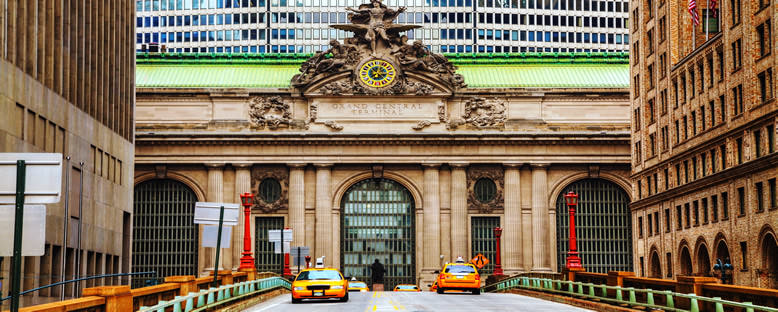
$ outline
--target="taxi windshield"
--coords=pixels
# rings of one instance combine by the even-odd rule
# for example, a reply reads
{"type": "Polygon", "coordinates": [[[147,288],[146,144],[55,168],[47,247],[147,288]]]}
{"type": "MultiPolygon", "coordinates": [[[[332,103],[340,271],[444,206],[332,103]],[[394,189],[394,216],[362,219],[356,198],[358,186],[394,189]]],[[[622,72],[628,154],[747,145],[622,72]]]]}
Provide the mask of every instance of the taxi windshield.
{"type": "Polygon", "coordinates": [[[398,289],[409,290],[414,290],[418,289],[417,286],[413,285],[398,285],[397,287],[398,289]]]}
{"type": "Polygon", "coordinates": [[[366,287],[366,284],[362,282],[353,282],[348,284],[350,285],[348,286],[355,288],[359,288],[366,287]]]}
{"type": "Polygon", "coordinates": [[[299,274],[296,279],[297,281],[304,280],[342,280],[342,278],[338,272],[333,270],[314,270],[310,271],[304,271],[299,274]]]}
{"type": "Polygon", "coordinates": [[[466,265],[450,265],[446,267],[445,272],[446,273],[475,273],[475,271],[474,267],[466,265]]]}

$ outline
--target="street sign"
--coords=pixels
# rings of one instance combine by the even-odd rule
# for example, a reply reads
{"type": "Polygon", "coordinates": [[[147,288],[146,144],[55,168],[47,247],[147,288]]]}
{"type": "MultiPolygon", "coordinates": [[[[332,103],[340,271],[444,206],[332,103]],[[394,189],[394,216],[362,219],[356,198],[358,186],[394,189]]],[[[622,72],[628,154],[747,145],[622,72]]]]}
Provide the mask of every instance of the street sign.
{"type": "Polygon", "coordinates": [[[25,160],[26,179],[24,187],[24,204],[42,204],[57,203],[60,201],[62,177],[62,154],[58,153],[0,153],[0,204],[14,204],[16,201],[16,192],[17,160],[25,160]]]}
{"type": "Polygon", "coordinates": [[[219,221],[220,207],[224,206],[224,214],[223,225],[233,226],[238,224],[238,217],[240,213],[240,208],[239,204],[227,203],[199,202],[196,202],[195,208],[194,223],[197,224],[203,224],[218,225],[219,221]]]}
{"type": "MultiPolygon", "coordinates": [[[[45,252],[46,209],[45,205],[24,205],[23,224],[23,228],[22,239],[24,243],[21,250],[22,256],[43,256],[45,252]]],[[[13,242],[14,232],[15,206],[11,205],[0,205],[0,237],[5,238],[0,240],[0,257],[11,257],[13,254],[13,242]]]]}
{"type": "Polygon", "coordinates": [[[291,250],[290,254],[292,255],[293,259],[293,265],[302,266],[300,265],[305,265],[305,257],[310,255],[310,248],[305,246],[296,246],[291,248],[291,250]]]}
{"type": "MultiPolygon", "coordinates": [[[[276,242],[281,241],[281,230],[268,230],[268,240],[271,242],[276,242]]],[[[286,242],[291,242],[293,239],[293,230],[291,229],[287,229],[283,230],[283,241],[286,242]]]]}
{"type": "MultiPolygon", "coordinates": [[[[203,237],[201,247],[210,247],[217,248],[218,225],[204,225],[203,228],[203,237]]],[[[222,226],[222,234],[220,248],[230,248],[232,226],[222,226]]]]}
{"type": "Polygon", "coordinates": [[[469,261],[472,263],[479,269],[483,268],[485,266],[489,263],[489,261],[483,254],[479,253],[473,258],[469,261]]]}
{"type": "MultiPolygon", "coordinates": [[[[281,249],[281,244],[279,241],[275,241],[274,244],[274,253],[278,254],[282,254],[281,249]]],[[[283,242],[283,253],[290,253],[291,248],[290,245],[291,243],[287,241],[283,242]]]]}

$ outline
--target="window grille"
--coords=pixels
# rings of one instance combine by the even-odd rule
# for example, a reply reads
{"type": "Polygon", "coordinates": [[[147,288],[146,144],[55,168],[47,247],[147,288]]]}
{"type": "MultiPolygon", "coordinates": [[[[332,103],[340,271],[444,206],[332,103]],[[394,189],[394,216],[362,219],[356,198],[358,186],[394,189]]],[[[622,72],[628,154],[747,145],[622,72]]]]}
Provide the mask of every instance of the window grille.
{"type": "Polygon", "coordinates": [[[277,179],[270,178],[266,178],[260,183],[259,190],[259,195],[262,200],[266,203],[271,204],[276,202],[281,196],[281,186],[277,179]]]}
{"type": "Polygon", "coordinates": [[[482,178],[477,180],[474,186],[474,192],[478,201],[482,203],[487,203],[492,201],[495,197],[497,192],[497,188],[495,182],[488,178],[482,178]]]}
{"type": "MultiPolygon", "coordinates": [[[[268,230],[280,230],[284,228],[284,217],[256,217],[255,222],[255,264],[258,272],[273,272],[281,274],[283,271],[283,254],[276,254],[274,248],[274,243],[269,241],[268,230]]],[[[292,265],[291,260],[289,265],[292,265]]]]}
{"type": "MultiPolygon", "coordinates": [[[[482,275],[492,274],[496,259],[496,240],[494,234],[494,228],[500,226],[500,217],[471,217],[471,241],[472,251],[470,259],[471,259],[481,252],[489,261],[487,265],[477,271],[482,275]]],[[[465,259],[465,261],[469,261],[469,259],[465,259]]]]}

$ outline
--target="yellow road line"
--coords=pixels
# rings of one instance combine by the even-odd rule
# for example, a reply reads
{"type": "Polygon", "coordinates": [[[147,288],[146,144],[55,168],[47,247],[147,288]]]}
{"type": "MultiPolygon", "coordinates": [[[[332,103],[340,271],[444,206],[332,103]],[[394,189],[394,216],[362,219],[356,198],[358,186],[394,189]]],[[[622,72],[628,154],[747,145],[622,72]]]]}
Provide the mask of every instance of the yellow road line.
{"type": "Polygon", "coordinates": [[[378,306],[374,305],[373,306],[372,310],[375,311],[376,311],[377,307],[378,306]]]}
{"type": "Polygon", "coordinates": [[[395,310],[399,310],[397,306],[395,305],[393,305],[393,307],[395,310]]]}

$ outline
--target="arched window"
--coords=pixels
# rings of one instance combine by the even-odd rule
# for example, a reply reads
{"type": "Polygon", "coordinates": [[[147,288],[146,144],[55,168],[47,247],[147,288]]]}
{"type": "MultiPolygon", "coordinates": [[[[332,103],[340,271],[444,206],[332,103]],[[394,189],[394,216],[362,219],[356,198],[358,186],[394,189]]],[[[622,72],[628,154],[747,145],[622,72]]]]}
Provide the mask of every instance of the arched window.
{"type": "Polygon", "coordinates": [[[606,273],[610,271],[633,271],[633,259],[631,225],[631,219],[629,207],[629,198],[626,192],[614,183],[603,179],[585,179],[573,183],[565,188],[559,195],[556,202],[557,220],[557,256],[558,266],[560,270],[565,267],[567,254],[569,250],[569,214],[564,195],[570,191],[575,192],[579,197],[575,215],[577,243],[578,252],[582,260],[583,267],[590,272],[606,273]]]}
{"type": "MultiPolygon", "coordinates": [[[[197,200],[195,193],[187,186],[180,182],[172,180],[160,179],[143,182],[135,186],[134,191],[133,229],[132,256],[132,272],[156,271],[156,276],[160,278],[156,283],[161,283],[163,277],[178,275],[197,275],[198,232],[194,220],[194,207],[197,200]]],[[[138,277],[133,279],[133,287],[143,286],[151,278],[147,277],[138,277]]]]}

